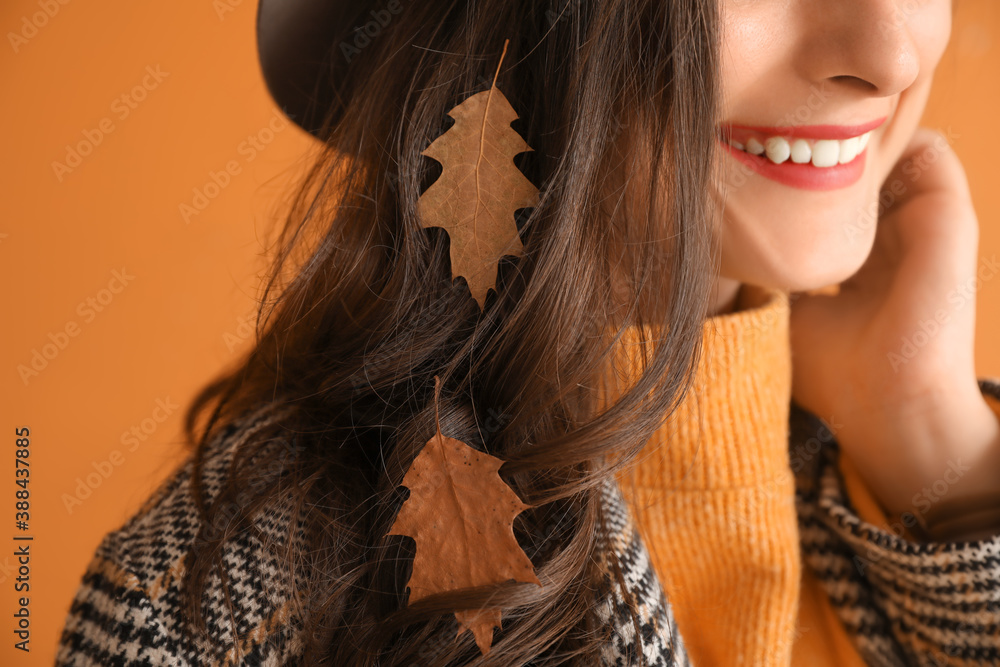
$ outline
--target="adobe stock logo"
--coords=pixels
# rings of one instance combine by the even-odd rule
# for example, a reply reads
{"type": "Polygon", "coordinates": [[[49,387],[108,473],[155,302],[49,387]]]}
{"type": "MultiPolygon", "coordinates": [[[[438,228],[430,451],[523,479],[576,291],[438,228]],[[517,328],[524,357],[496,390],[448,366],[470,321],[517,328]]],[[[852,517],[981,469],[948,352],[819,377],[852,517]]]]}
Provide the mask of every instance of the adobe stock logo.
{"type": "Polygon", "coordinates": [[[7,37],[15,54],[19,52],[20,48],[37,35],[40,29],[48,25],[50,19],[54,18],[59,12],[62,6],[69,4],[70,0],[38,0],[37,4],[41,10],[29,15],[22,16],[19,32],[8,32],[7,37]]]}
{"type": "MultiPolygon", "coordinates": [[[[69,319],[63,326],[47,335],[48,341],[42,344],[40,348],[32,348],[30,361],[17,365],[17,371],[23,384],[27,387],[32,379],[39,376],[59,355],[83,329],[76,319],[69,319]]],[[[75,311],[82,319],[84,324],[89,324],[114,301],[117,295],[123,292],[135,277],[127,272],[123,266],[120,271],[116,269],[111,272],[112,276],[105,286],[92,295],[79,302],[75,311]]]]}
{"type": "Polygon", "coordinates": [[[347,63],[350,63],[353,58],[360,54],[362,50],[368,46],[390,23],[394,15],[401,13],[403,9],[400,0],[389,0],[383,9],[373,9],[368,12],[372,19],[363,24],[354,27],[354,35],[350,43],[343,41],[339,45],[347,63]]]}
{"type": "Polygon", "coordinates": [[[243,161],[236,159],[230,159],[217,170],[210,170],[207,178],[202,186],[192,188],[192,198],[187,202],[181,202],[178,207],[181,218],[188,224],[199,215],[233,182],[234,178],[241,174],[245,166],[250,163],[274,141],[278,134],[291,125],[282,110],[274,109],[268,122],[238,144],[234,152],[243,157],[243,161]]]}
{"type": "MultiPolygon", "coordinates": [[[[58,182],[62,183],[67,175],[71,173],[82,164],[85,158],[93,153],[96,149],[117,127],[110,116],[105,116],[92,128],[86,128],[81,131],[83,138],[71,145],[65,145],[65,156],[63,161],[54,160],[51,166],[58,182]]],[[[124,121],[146,98],[153,91],[169,76],[171,72],[164,72],[159,65],[149,65],[144,70],[145,74],[140,81],[130,89],[122,93],[113,100],[110,106],[110,111],[117,116],[119,121],[124,121]]]]}
{"type": "MultiPolygon", "coordinates": [[[[65,492],[60,496],[67,513],[71,515],[86,500],[125,463],[126,455],[122,450],[114,449],[109,452],[107,458],[91,461],[89,468],[75,478],[72,493],[65,492]]],[[[127,452],[134,452],[144,443],[182,406],[172,401],[170,396],[155,399],[153,410],[137,424],[132,424],[128,430],[121,433],[120,440],[121,444],[127,447],[127,452]]]]}

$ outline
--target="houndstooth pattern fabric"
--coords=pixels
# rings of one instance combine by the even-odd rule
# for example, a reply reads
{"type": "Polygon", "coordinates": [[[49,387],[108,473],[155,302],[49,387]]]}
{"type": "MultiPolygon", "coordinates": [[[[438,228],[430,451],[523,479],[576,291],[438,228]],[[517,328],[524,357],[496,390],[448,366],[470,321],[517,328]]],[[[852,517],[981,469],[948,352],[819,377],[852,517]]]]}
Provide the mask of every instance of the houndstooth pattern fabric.
{"type": "MultiPolygon", "coordinates": [[[[180,613],[179,581],[183,556],[197,533],[198,519],[190,493],[191,461],[166,480],[130,520],[104,537],[89,564],[67,614],[58,647],[56,667],[250,666],[275,667],[294,663],[300,649],[298,622],[288,592],[301,583],[294,575],[282,574],[278,553],[290,518],[289,509],[277,501],[254,521],[259,532],[245,531],[228,545],[224,557],[235,614],[232,619],[226,614],[221,581],[215,572],[210,576],[206,620],[213,642],[202,643],[186,627],[180,613]],[[238,653],[233,651],[233,623],[241,640],[238,653]]],[[[872,665],[1000,665],[1000,535],[979,541],[917,545],[861,520],[848,501],[836,465],[838,450],[832,439],[796,470],[796,499],[804,560],[822,582],[835,610],[866,662],[872,665]]],[[[610,632],[602,650],[601,667],[691,665],[669,604],[617,485],[611,480],[603,488],[605,586],[595,600],[597,615],[610,632]],[[626,585],[623,590],[610,571],[617,562],[626,585]],[[634,606],[639,620],[637,628],[629,611],[634,606]]],[[[280,416],[255,414],[229,427],[213,443],[203,471],[209,497],[217,492],[233,453],[280,416]]],[[[790,445],[793,456],[823,425],[815,416],[793,408],[790,445]]],[[[982,390],[1000,398],[1000,383],[982,381],[982,390]]]]}
{"type": "Polygon", "coordinates": [[[604,547],[602,552],[616,556],[626,585],[624,591],[610,571],[610,559],[604,558],[606,589],[600,592],[597,609],[598,616],[612,631],[602,651],[602,667],[619,667],[642,664],[638,660],[640,649],[648,667],[689,666],[690,662],[675,622],[672,611],[657,577],[648,553],[632,521],[626,504],[616,483],[609,481],[604,486],[602,496],[604,503],[604,531],[601,537],[604,547]],[[630,601],[636,608],[636,615],[640,619],[638,633],[642,641],[637,641],[635,624],[630,613],[630,601]]]}
{"type": "MultiPolygon", "coordinates": [[[[228,542],[223,557],[236,618],[228,618],[221,579],[215,571],[209,576],[205,619],[212,643],[199,642],[194,631],[187,628],[180,612],[179,582],[183,569],[182,558],[198,532],[199,518],[190,491],[192,468],[190,459],[153,493],[137,514],[102,540],[85,572],[71,607],[58,645],[56,665],[91,666],[190,666],[223,667],[227,665],[279,666],[298,652],[297,624],[287,592],[293,588],[279,565],[279,548],[291,519],[289,509],[277,502],[257,516],[254,523],[262,538],[249,531],[240,532],[239,539],[228,542]],[[233,650],[233,622],[242,641],[239,658],[233,650]]],[[[229,425],[211,445],[202,473],[208,499],[216,496],[232,456],[239,448],[276,419],[252,414],[246,421],[229,425]]]]}
{"type": "MultiPolygon", "coordinates": [[[[838,451],[834,440],[809,459],[802,455],[804,443],[824,429],[819,419],[793,405],[791,424],[792,460],[805,462],[796,476],[796,500],[803,557],[827,593],[838,616],[868,665],[876,666],[1000,665],[1000,534],[974,541],[920,544],[904,540],[891,531],[860,519],[846,494],[836,463],[838,451]]],[[[1000,384],[995,380],[979,380],[983,393],[1000,399],[1000,384]]]]}

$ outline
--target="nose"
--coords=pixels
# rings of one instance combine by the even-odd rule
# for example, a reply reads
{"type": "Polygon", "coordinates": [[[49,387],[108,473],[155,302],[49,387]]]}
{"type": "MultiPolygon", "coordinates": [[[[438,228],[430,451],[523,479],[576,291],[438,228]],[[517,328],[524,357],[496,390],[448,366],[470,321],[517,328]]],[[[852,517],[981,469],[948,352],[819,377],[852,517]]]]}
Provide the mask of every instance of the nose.
{"type": "Polygon", "coordinates": [[[801,32],[801,57],[797,59],[803,75],[817,83],[828,82],[878,96],[892,96],[908,88],[918,77],[920,64],[917,46],[909,28],[914,0],[814,0],[797,5],[802,9],[799,18],[808,28],[801,32]]]}

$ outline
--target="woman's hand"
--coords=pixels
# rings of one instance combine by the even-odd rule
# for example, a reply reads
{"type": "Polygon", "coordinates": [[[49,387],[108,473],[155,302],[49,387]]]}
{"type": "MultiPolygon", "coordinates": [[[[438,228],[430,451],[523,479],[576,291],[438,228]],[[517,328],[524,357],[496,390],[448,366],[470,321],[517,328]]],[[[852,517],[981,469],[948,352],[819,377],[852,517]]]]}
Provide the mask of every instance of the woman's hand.
{"type": "Polygon", "coordinates": [[[837,296],[794,296],[792,306],[793,400],[834,427],[836,438],[886,512],[917,514],[944,495],[950,500],[988,490],[1000,490],[1000,424],[979,391],[974,362],[975,289],[1000,274],[996,260],[978,260],[978,225],[963,167],[942,134],[920,128],[882,187],[883,202],[888,204],[878,222],[874,247],[862,268],[842,285],[837,296]]]}

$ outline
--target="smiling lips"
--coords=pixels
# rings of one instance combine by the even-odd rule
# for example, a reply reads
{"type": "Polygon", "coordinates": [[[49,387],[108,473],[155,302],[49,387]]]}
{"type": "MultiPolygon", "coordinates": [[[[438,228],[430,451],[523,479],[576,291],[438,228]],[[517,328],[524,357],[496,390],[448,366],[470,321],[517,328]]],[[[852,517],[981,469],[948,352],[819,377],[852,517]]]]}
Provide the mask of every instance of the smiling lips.
{"type": "Polygon", "coordinates": [[[791,127],[770,127],[727,125],[722,127],[719,140],[737,160],[764,176],[790,186],[811,190],[830,190],[849,186],[861,178],[864,169],[867,146],[872,132],[887,119],[882,118],[869,123],[853,126],[820,125],[791,127]]]}

